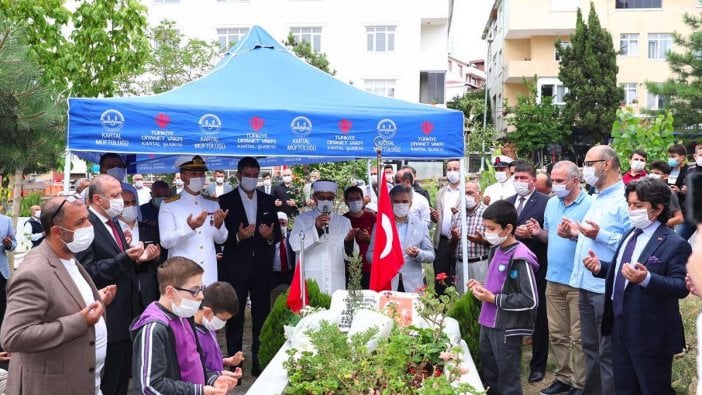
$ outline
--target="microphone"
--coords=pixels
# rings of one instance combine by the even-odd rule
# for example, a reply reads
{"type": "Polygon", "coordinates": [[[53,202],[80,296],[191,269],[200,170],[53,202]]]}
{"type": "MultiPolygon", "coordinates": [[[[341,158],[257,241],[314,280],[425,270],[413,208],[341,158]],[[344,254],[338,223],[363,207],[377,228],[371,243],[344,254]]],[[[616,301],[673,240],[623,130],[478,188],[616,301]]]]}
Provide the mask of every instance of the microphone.
{"type": "MultiPolygon", "coordinates": [[[[330,210],[329,206],[325,205],[324,205],[322,209],[322,214],[326,214],[328,215],[330,214],[330,210]]],[[[327,222],[325,225],[325,234],[329,235],[329,225],[327,222]]]]}

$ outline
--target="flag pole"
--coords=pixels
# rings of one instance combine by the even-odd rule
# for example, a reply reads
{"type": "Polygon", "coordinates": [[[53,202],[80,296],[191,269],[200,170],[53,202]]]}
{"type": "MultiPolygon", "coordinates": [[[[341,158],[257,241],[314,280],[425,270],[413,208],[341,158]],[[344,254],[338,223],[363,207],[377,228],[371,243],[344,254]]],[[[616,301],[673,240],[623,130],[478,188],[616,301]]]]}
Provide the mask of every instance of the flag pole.
{"type": "Polygon", "coordinates": [[[382,174],[382,167],[381,169],[382,163],[382,151],[381,147],[376,149],[377,157],[377,187],[379,190],[381,181],[382,179],[384,182],[384,174],[382,174]]]}
{"type": "Polygon", "coordinates": [[[298,262],[300,273],[300,281],[299,288],[300,286],[301,309],[305,309],[305,299],[306,291],[305,286],[306,288],[304,269],[304,260],[305,238],[305,234],[302,230],[299,232],[299,236],[301,247],[299,254],[299,264],[298,262]]]}

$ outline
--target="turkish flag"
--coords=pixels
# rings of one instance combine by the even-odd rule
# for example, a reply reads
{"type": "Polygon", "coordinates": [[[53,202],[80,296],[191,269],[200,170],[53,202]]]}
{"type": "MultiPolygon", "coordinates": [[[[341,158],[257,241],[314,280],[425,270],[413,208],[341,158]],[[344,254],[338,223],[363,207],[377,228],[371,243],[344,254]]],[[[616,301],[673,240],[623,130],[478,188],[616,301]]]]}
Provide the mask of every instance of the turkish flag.
{"type": "Polygon", "coordinates": [[[374,246],[372,261],[370,283],[370,289],[376,291],[389,290],[391,287],[391,280],[398,273],[404,262],[403,255],[397,230],[393,211],[387,187],[387,183],[383,181],[379,183],[378,213],[376,218],[374,246]]]}
{"type": "MultiPolygon", "coordinates": [[[[301,309],[303,305],[301,296],[300,277],[301,277],[300,268],[301,266],[298,259],[298,263],[295,267],[294,275],[290,286],[288,295],[287,300],[287,304],[291,311],[297,314],[301,309]]],[[[304,292],[304,305],[309,305],[309,296],[305,285],[304,292]]]]}

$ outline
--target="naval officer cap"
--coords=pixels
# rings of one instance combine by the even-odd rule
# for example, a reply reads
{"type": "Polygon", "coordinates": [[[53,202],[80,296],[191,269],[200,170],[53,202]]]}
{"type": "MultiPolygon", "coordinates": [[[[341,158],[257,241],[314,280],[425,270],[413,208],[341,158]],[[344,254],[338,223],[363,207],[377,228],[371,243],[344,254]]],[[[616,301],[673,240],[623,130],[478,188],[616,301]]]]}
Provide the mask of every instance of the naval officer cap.
{"type": "Polygon", "coordinates": [[[198,154],[194,156],[181,156],[175,161],[175,166],[181,170],[198,171],[206,171],[208,170],[204,161],[198,154]]]}
{"type": "Polygon", "coordinates": [[[313,187],[312,185],[314,193],[321,192],[328,192],[336,194],[337,190],[337,183],[333,181],[325,180],[321,180],[314,182],[313,187]]]}
{"type": "Polygon", "coordinates": [[[502,155],[498,156],[496,156],[493,160],[493,167],[497,167],[501,168],[508,167],[513,161],[510,157],[502,155]]]}

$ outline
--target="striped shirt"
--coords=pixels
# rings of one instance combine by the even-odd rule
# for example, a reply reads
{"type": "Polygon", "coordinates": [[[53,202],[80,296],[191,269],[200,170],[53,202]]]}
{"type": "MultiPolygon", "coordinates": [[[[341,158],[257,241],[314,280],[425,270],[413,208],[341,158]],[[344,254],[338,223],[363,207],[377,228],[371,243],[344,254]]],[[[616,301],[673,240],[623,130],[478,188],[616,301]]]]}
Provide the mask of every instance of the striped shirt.
{"type": "MultiPolygon", "coordinates": [[[[488,207],[482,203],[479,203],[472,212],[470,210],[466,210],[466,219],[467,235],[473,235],[479,232],[484,235],[483,214],[484,210],[488,207]]],[[[468,253],[468,258],[475,258],[487,255],[489,251],[489,247],[485,245],[474,243],[469,240],[467,241],[468,253]]],[[[451,224],[452,228],[456,228],[461,229],[460,211],[452,216],[451,224]]],[[[459,240],[456,251],[456,255],[457,259],[462,259],[462,242],[459,240]]]]}

